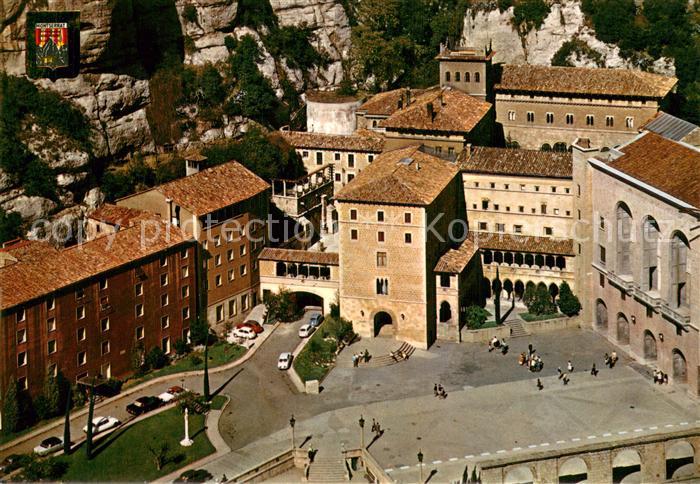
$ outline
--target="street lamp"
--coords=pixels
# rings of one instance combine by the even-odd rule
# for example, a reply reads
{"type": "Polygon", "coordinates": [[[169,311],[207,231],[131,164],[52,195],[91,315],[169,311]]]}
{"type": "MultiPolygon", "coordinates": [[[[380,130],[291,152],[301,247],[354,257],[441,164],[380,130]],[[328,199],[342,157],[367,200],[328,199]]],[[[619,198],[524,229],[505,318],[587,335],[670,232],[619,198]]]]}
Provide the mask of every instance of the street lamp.
{"type": "Polygon", "coordinates": [[[292,413],[289,423],[291,428],[292,434],[292,448],[294,451],[295,447],[295,430],[294,432],[296,420],[293,415],[292,413]]]}
{"type": "Polygon", "coordinates": [[[424,456],[421,450],[419,449],[417,456],[419,463],[420,480],[418,481],[422,484],[423,482],[423,458],[424,456]]]}
{"type": "Polygon", "coordinates": [[[361,450],[364,450],[364,427],[365,421],[362,415],[361,416],[358,422],[361,429],[361,450]]]}

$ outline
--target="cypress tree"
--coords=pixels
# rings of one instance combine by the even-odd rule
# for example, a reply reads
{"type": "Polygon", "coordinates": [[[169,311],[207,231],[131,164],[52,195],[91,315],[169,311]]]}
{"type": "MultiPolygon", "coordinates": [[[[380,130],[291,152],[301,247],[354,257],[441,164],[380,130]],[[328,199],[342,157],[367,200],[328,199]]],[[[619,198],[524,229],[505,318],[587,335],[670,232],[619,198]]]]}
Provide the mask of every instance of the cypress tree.
{"type": "Polygon", "coordinates": [[[17,391],[17,385],[15,381],[11,381],[5,394],[5,397],[3,401],[3,428],[7,432],[12,433],[17,431],[19,427],[20,417],[19,405],[17,391]]]}

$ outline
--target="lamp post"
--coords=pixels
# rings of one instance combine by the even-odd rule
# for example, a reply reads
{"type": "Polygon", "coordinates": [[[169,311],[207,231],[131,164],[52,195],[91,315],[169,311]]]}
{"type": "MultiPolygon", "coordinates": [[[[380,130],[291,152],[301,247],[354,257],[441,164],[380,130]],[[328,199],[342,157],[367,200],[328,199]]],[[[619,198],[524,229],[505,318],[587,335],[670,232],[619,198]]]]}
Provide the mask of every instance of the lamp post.
{"type": "Polygon", "coordinates": [[[184,429],[185,433],[184,438],[180,441],[180,445],[183,446],[188,447],[193,445],[193,441],[189,435],[189,423],[188,418],[189,414],[189,410],[188,406],[185,406],[184,411],[184,429]]]}
{"type": "Polygon", "coordinates": [[[358,422],[361,429],[361,450],[364,450],[364,427],[365,421],[362,415],[361,416],[358,422]]]}
{"type": "Polygon", "coordinates": [[[290,419],[289,422],[291,428],[292,438],[292,448],[294,451],[295,447],[295,425],[296,421],[293,414],[292,414],[290,419]]]}
{"type": "Polygon", "coordinates": [[[419,449],[417,456],[419,463],[419,472],[420,477],[419,482],[422,484],[423,482],[423,456],[424,458],[422,451],[419,449]]]}

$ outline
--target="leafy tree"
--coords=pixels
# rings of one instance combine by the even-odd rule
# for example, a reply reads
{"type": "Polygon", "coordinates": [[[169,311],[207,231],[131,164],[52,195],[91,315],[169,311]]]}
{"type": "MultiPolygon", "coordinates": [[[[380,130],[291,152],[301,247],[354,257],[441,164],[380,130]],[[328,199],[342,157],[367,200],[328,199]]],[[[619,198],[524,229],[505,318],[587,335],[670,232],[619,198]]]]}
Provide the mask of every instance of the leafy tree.
{"type": "Polygon", "coordinates": [[[549,4],[544,0],[519,0],[515,5],[513,12],[513,23],[521,34],[526,34],[534,29],[538,29],[544,22],[545,18],[549,15],[551,8],[549,4]]]}
{"type": "Polygon", "coordinates": [[[194,4],[189,3],[184,6],[183,12],[183,18],[188,22],[192,23],[196,23],[198,19],[197,10],[194,4]]]}
{"type": "Polygon", "coordinates": [[[268,311],[268,318],[283,322],[289,322],[297,320],[301,314],[300,310],[292,293],[286,289],[282,289],[278,294],[268,293],[264,299],[264,303],[266,304],[268,311]]]}
{"type": "Polygon", "coordinates": [[[277,25],[277,18],[270,4],[269,0],[239,0],[238,3],[236,15],[234,22],[235,27],[247,26],[256,29],[262,26],[272,27],[277,25]]]}
{"type": "Polygon", "coordinates": [[[174,347],[177,354],[179,355],[183,355],[189,352],[190,350],[190,345],[183,339],[178,339],[175,343],[174,347]]]}
{"type": "Polygon", "coordinates": [[[204,344],[207,340],[208,335],[209,331],[209,327],[207,322],[205,318],[197,317],[190,325],[190,339],[194,345],[199,345],[204,344]]]}
{"type": "Polygon", "coordinates": [[[68,463],[57,457],[51,457],[44,459],[40,459],[37,455],[33,455],[23,469],[18,480],[28,482],[51,481],[58,481],[68,468],[68,463]]]}
{"type": "Polygon", "coordinates": [[[312,30],[304,24],[297,26],[288,26],[272,29],[264,39],[265,46],[270,54],[276,58],[284,57],[288,66],[293,69],[298,69],[307,70],[315,66],[322,67],[328,65],[328,57],[317,50],[312,46],[310,41],[312,30]]]}
{"type": "Polygon", "coordinates": [[[163,351],[159,346],[155,346],[147,354],[145,359],[145,363],[148,368],[154,369],[158,369],[162,368],[168,364],[168,358],[163,351]]]}
{"type": "Polygon", "coordinates": [[[465,318],[468,329],[479,329],[486,321],[489,315],[488,311],[481,307],[476,305],[472,305],[467,307],[465,313],[465,318]]]}
{"type": "Polygon", "coordinates": [[[155,437],[147,447],[147,449],[152,458],[157,470],[161,470],[168,460],[168,455],[170,450],[169,445],[166,441],[159,440],[155,437]]]}
{"type": "Polygon", "coordinates": [[[558,306],[560,311],[564,314],[570,317],[579,313],[581,309],[581,305],[578,297],[574,295],[570,287],[566,281],[563,281],[559,287],[559,295],[558,306]]]}
{"type": "Polygon", "coordinates": [[[537,315],[553,314],[557,312],[557,306],[553,303],[549,292],[546,286],[538,285],[533,299],[528,307],[529,313],[537,315]]]}
{"type": "Polygon", "coordinates": [[[536,289],[536,285],[532,281],[528,281],[526,285],[522,300],[526,307],[530,308],[530,304],[534,301],[535,297],[536,289]]]}
{"type": "Polygon", "coordinates": [[[3,422],[3,428],[6,432],[11,433],[16,432],[19,428],[21,417],[18,398],[16,382],[11,381],[5,393],[3,400],[3,410],[2,414],[3,422]]]}
{"type": "Polygon", "coordinates": [[[6,212],[0,207],[0,244],[7,241],[20,237],[22,234],[21,225],[22,227],[22,219],[20,214],[16,212],[6,212]]]}

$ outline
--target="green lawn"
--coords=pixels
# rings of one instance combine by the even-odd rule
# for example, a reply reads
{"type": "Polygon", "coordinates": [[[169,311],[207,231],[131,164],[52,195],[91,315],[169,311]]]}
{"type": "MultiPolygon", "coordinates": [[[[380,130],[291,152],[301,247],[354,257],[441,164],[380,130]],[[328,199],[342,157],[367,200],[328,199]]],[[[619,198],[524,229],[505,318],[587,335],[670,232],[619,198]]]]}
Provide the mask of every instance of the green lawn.
{"type": "MultiPolygon", "coordinates": [[[[124,384],[124,388],[126,388],[145,382],[158,377],[184,372],[204,369],[204,362],[194,365],[190,355],[196,355],[203,361],[203,352],[193,352],[174,363],[163,368],[149,373],[139,378],[129,380],[124,384]]],[[[246,351],[245,347],[238,345],[233,345],[224,341],[220,341],[209,347],[208,353],[209,359],[209,369],[229,363],[241,357],[246,351]]]]}
{"type": "Polygon", "coordinates": [[[493,328],[498,326],[494,319],[490,321],[487,321],[482,324],[479,328],[480,329],[493,328]]]}
{"type": "Polygon", "coordinates": [[[540,321],[558,318],[565,316],[559,313],[538,315],[532,314],[525,312],[521,313],[520,312],[520,316],[525,322],[540,321]]]}
{"type": "Polygon", "coordinates": [[[217,395],[210,401],[211,409],[216,410],[221,410],[225,404],[227,399],[225,396],[221,395],[217,395]]]}
{"type": "Polygon", "coordinates": [[[201,415],[190,415],[189,420],[190,437],[194,440],[194,445],[187,447],[180,446],[179,441],[184,437],[184,424],[183,417],[178,408],[173,408],[146,419],[124,430],[119,430],[96,444],[97,455],[90,461],[86,459],[84,447],[80,446],[72,455],[58,457],[68,463],[68,470],[61,480],[65,482],[105,481],[138,482],[151,481],[185,466],[214,452],[214,447],[207,438],[204,429],[205,416],[201,415]],[[165,441],[169,448],[167,462],[159,472],[156,467],[148,447],[165,441]]]}
{"type": "Polygon", "coordinates": [[[315,331],[310,340],[294,361],[293,365],[299,376],[304,382],[312,380],[317,380],[321,381],[333,366],[334,353],[336,348],[334,344],[324,340],[322,330],[315,331]]]}

